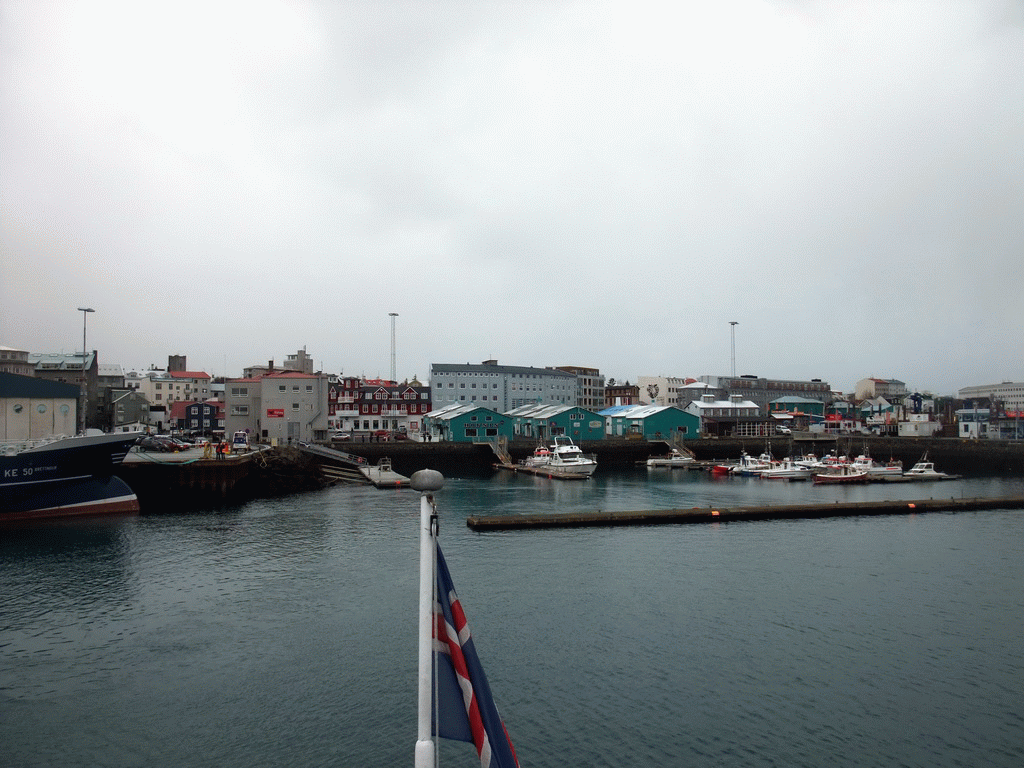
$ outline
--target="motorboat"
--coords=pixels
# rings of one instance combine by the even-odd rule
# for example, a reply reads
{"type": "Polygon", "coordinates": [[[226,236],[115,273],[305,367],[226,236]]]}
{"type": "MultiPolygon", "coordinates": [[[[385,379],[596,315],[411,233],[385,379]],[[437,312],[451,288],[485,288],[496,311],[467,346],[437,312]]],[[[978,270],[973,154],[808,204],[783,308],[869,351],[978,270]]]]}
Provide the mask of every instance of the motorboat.
{"type": "Polygon", "coordinates": [[[568,436],[556,436],[550,450],[551,455],[549,462],[541,467],[542,472],[548,476],[569,479],[584,479],[590,477],[596,469],[597,463],[593,457],[585,455],[579,447],[568,436]]]}
{"type": "Polygon", "coordinates": [[[530,456],[523,460],[522,464],[527,467],[540,467],[545,466],[550,463],[552,454],[550,450],[545,446],[538,446],[530,456]]]}
{"type": "Polygon", "coordinates": [[[772,463],[771,456],[767,453],[763,453],[756,458],[742,451],[739,462],[730,470],[734,474],[738,474],[744,476],[759,476],[764,470],[771,469],[772,463]]]}
{"type": "Polygon", "coordinates": [[[690,464],[694,464],[695,459],[691,456],[683,453],[677,449],[673,448],[667,456],[650,457],[646,462],[647,467],[666,467],[670,468],[685,467],[690,464]]]}
{"type": "Polygon", "coordinates": [[[847,463],[845,464],[839,464],[826,468],[814,473],[812,478],[814,484],[847,484],[868,482],[868,472],[864,469],[856,469],[851,464],[847,463]]]}
{"type": "Polygon", "coordinates": [[[781,461],[773,462],[770,468],[766,469],[761,472],[760,477],[764,479],[780,479],[793,481],[810,479],[812,475],[812,471],[810,467],[802,465],[791,459],[786,459],[781,461]]]}
{"type": "Polygon", "coordinates": [[[904,472],[903,477],[913,480],[949,480],[958,479],[959,476],[940,472],[935,469],[933,462],[927,460],[927,454],[925,454],[920,461],[915,464],[911,469],[904,472]]]}
{"type": "Polygon", "coordinates": [[[902,476],[904,473],[902,461],[892,460],[884,464],[873,461],[867,454],[860,454],[854,460],[851,465],[855,468],[867,471],[869,479],[881,479],[902,476]]]}

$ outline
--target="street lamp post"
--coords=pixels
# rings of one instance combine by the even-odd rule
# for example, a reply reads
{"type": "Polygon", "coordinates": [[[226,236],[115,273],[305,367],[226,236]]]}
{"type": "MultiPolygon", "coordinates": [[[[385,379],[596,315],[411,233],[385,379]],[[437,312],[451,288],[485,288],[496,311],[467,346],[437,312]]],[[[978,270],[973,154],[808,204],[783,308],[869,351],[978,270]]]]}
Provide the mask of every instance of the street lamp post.
{"type": "Polygon", "coordinates": [[[738,321],[730,321],[731,331],[731,375],[734,379],[736,375],[735,358],[735,327],[738,323],[738,321]]]}
{"type": "Polygon", "coordinates": [[[86,366],[87,354],[87,339],[86,334],[88,314],[96,311],[92,308],[84,307],[79,307],[77,310],[83,312],[83,344],[82,367],[83,393],[83,398],[82,417],[81,422],[82,426],[81,431],[84,436],[87,426],[88,388],[88,383],[86,366]]]}
{"type": "Polygon", "coordinates": [[[396,363],[395,340],[395,319],[399,314],[392,311],[389,315],[391,319],[391,381],[396,383],[396,363]]]}

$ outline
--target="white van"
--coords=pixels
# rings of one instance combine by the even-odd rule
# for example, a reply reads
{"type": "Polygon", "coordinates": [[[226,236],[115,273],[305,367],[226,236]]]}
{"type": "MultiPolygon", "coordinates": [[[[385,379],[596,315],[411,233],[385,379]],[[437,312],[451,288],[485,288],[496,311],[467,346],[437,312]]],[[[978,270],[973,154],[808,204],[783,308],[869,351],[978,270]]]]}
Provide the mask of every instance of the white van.
{"type": "Polygon", "coordinates": [[[250,449],[249,438],[248,433],[244,431],[238,431],[233,434],[233,437],[231,443],[231,448],[232,452],[247,451],[250,449]]]}

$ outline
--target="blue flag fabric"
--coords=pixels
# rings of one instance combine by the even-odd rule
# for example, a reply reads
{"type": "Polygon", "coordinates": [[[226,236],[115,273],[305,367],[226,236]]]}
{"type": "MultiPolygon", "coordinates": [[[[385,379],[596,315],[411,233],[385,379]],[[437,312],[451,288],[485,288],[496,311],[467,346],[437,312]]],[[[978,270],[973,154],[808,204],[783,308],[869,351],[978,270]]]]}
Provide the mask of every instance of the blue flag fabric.
{"type": "Polygon", "coordinates": [[[493,701],[487,680],[477,655],[464,612],[454,589],[449,571],[439,545],[437,545],[437,601],[434,607],[434,662],[436,666],[436,678],[434,724],[437,734],[441,737],[474,743],[483,768],[519,768],[515,752],[493,701]]]}

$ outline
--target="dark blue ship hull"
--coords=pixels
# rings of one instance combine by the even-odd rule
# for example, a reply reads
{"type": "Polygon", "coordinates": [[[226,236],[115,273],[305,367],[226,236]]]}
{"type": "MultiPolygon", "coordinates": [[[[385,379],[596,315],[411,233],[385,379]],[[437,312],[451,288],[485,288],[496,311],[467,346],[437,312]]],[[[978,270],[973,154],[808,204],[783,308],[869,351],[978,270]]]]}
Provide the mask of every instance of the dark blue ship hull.
{"type": "Polygon", "coordinates": [[[0,521],[84,515],[135,513],[139,511],[138,499],[127,484],[113,474],[137,438],[136,434],[118,434],[64,439],[22,451],[12,456],[0,456],[0,521]]]}

